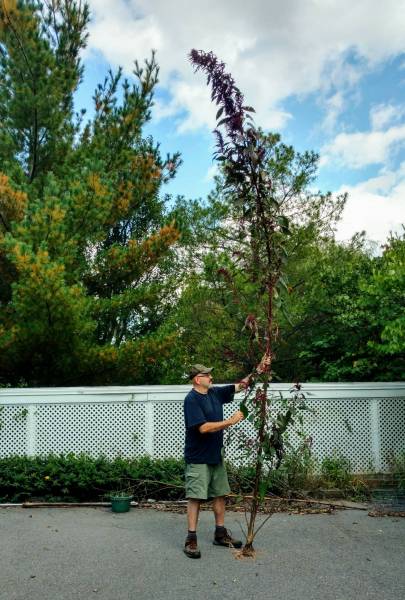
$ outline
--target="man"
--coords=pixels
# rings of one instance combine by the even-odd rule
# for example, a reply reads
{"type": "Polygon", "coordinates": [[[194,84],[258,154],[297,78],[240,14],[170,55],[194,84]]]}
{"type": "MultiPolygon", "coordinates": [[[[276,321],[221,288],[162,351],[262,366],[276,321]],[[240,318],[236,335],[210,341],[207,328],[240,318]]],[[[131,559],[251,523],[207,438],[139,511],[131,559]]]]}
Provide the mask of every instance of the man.
{"type": "Polygon", "coordinates": [[[201,554],[197,544],[197,530],[200,502],[212,498],[216,525],[213,544],[220,546],[240,548],[243,542],[233,539],[224,525],[225,511],[225,497],[230,491],[224,460],[223,447],[223,430],[240,422],[245,417],[239,409],[229,419],[223,420],[223,404],[231,402],[235,394],[248,385],[249,377],[244,378],[240,383],[218,387],[212,387],[212,369],[200,364],[191,366],[189,375],[194,388],[187,394],[184,403],[184,413],[186,430],[185,453],[186,469],[185,476],[186,488],[188,532],[184,549],[185,554],[191,558],[200,558],[201,554]]]}

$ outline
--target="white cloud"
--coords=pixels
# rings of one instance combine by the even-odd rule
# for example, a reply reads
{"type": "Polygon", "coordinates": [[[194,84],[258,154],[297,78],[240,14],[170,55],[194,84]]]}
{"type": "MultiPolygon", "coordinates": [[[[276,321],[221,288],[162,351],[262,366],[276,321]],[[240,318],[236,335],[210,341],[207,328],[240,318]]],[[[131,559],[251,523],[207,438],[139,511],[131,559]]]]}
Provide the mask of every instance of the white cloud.
{"type": "Polygon", "coordinates": [[[128,74],[133,71],[134,60],[149,57],[152,48],[158,50],[164,48],[164,31],[156,20],[153,14],[141,16],[131,9],[132,5],[121,0],[111,3],[107,3],[103,0],[91,0],[92,21],[89,28],[90,36],[87,53],[96,51],[102,53],[108,61],[115,65],[122,65],[128,74]]]}
{"type": "Polygon", "coordinates": [[[373,130],[380,130],[390,124],[400,121],[405,114],[405,106],[402,106],[390,104],[380,104],[375,106],[371,108],[370,115],[371,125],[373,130]]]}
{"type": "Polygon", "coordinates": [[[205,181],[207,182],[211,182],[215,179],[213,178],[219,174],[218,164],[213,164],[208,170],[205,177],[205,181]]]}
{"type": "Polygon", "coordinates": [[[400,126],[394,126],[384,131],[373,131],[367,132],[345,133],[338,134],[332,142],[321,149],[321,166],[335,162],[341,165],[356,169],[371,165],[385,164],[389,159],[390,154],[401,147],[405,144],[405,124],[400,126]]]}
{"type": "Polygon", "coordinates": [[[392,155],[405,145],[405,123],[399,123],[405,115],[405,105],[382,104],[371,107],[370,116],[371,130],[366,132],[340,133],[333,140],[321,149],[321,166],[335,162],[341,165],[356,169],[371,165],[381,165],[387,163],[392,155]]]}
{"type": "Polygon", "coordinates": [[[405,161],[397,171],[388,171],[382,170],[378,176],[369,179],[354,186],[342,186],[338,193],[348,192],[349,196],[343,215],[343,220],[338,224],[337,238],[343,240],[347,240],[355,233],[362,230],[366,230],[368,238],[383,243],[391,232],[398,233],[402,230],[401,224],[405,224],[405,161]]]}
{"type": "Polygon", "coordinates": [[[179,122],[178,127],[179,134],[195,130],[203,127],[208,123],[215,123],[215,119],[216,109],[215,105],[210,102],[209,90],[207,86],[196,86],[184,81],[177,81],[171,88],[173,99],[170,104],[174,109],[175,112],[186,111],[186,116],[179,122]],[[199,110],[195,109],[199,106],[199,110]]]}
{"type": "MultiPolygon", "coordinates": [[[[206,84],[202,75],[196,76],[186,58],[191,48],[212,50],[226,63],[246,97],[246,101],[257,109],[257,120],[264,127],[281,129],[291,116],[282,106],[283,100],[292,95],[304,95],[318,91],[329,102],[331,126],[339,111],[339,103],[344,101],[335,95],[337,88],[352,89],[365,72],[382,61],[405,51],[403,24],[405,20],[405,3],[393,0],[377,3],[373,0],[338,0],[318,1],[286,0],[282,3],[253,0],[249,3],[244,0],[206,0],[203,5],[183,0],[172,2],[165,0],[89,0],[93,18],[90,28],[89,51],[101,52],[110,64],[122,64],[126,72],[132,72],[134,58],[141,59],[150,55],[151,48],[157,49],[161,73],[161,83],[169,92],[172,98],[167,109],[169,115],[179,114],[184,121],[179,127],[184,131],[206,126],[212,130],[214,123],[209,97],[200,91],[206,84]]],[[[161,118],[165,112],[161,106],[161,118]]]]}
{"type": "Polygon", "coordinates": [[[326,114],[323,123],[323,129],[327,132],[334,131],[338,118],[344,110],[345,106],[344,95],[342,91],[338,91],[333,94],[324,100],[324,106],[326,110],[326,114]]]}

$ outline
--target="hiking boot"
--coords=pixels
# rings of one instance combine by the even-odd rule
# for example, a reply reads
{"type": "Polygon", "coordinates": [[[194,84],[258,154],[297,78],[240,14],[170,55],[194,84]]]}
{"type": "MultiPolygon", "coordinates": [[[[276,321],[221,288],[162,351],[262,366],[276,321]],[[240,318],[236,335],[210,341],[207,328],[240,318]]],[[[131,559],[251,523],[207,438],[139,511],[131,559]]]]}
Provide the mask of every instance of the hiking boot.
{"type": "Polygon", "coordinates": [[[220,535],[215,535],[214,539],[213,544],[230,548],[241,548],[243,543],[239,540],[233,539],[230,531],[224,528],[224,533],[220,535]]]}
{"type": "Polygon", "coordinates": [[[188,557],[193,558],[200,558],[201,554],[197,544],[197,540],[195,539],[188,539],[187,537],[184,548],[184,552],[188,557]]]}

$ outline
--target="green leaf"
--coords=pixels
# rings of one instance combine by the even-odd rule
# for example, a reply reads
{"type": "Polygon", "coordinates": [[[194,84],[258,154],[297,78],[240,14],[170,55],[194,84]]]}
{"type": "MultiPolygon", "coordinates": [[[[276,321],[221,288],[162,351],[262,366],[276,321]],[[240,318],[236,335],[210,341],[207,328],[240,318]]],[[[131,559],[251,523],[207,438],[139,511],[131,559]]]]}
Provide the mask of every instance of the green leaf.
{"type": "Polygon", "coordinates": [[[290,326],[294,326],[294,325],[288,310],[284,303],[280,308],[283,315],[289,324],[290,326]]]}
{"type": "Polygon", "coordinates": [[[240,411],[243,413],[244,417],[244,418],[248,417],[249,412],[247,407],[245,403],[243,402],[241,402],[240,405],[240,411]]]}
{"type": "Polygon", "coordinates": [[[286,280],[286,276],[280,276],[278,282],[282,288],[283,287],[287,292],[288,290],[288,286],[286,280]]]}
{"type": "Polygon", "coordinates": [[[288,228],[289,226],[289,219],[286,217],[282,215],[281,215],[277,217],[277,222],[280,226],[284,228],[288,228]]]}

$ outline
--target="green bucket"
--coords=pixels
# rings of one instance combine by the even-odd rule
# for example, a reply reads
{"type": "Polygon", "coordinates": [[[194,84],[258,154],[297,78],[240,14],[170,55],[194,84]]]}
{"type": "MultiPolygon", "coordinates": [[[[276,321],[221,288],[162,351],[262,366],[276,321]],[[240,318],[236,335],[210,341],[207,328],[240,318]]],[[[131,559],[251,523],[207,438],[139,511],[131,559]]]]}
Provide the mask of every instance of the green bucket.
{"type": "Polygon", "coordinates": [[[112,512],[118,513],[122,513],[130,511],[131,502],[133,495],[123,496],[115,496],[110,496],[111,506],[112,512]]]}

